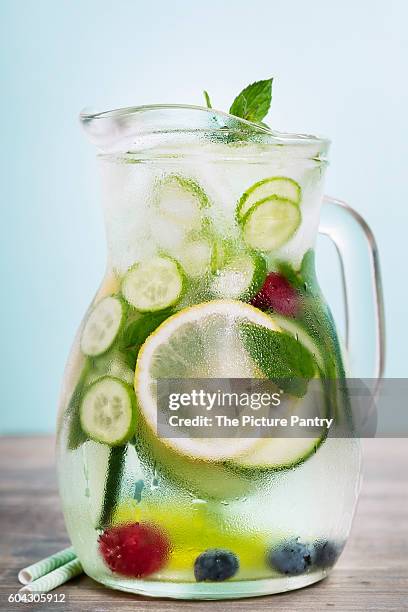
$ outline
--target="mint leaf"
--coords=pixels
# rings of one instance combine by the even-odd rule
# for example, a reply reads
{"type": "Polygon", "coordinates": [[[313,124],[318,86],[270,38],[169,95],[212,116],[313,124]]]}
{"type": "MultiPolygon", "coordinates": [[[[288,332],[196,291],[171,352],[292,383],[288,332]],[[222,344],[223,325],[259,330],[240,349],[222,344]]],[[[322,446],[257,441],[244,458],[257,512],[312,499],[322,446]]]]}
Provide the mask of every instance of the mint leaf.
{"type": "Polygon", "coordinates": [[[68,450],[75,450],[81,446],[88,438],[81,426],[80,419],[80,407],[84,391],[89,381],[88,375],[91,367],[91,362],[88,357],[85,362],[78,382],[71,396],[66,413],[66,417],[68,421],[68,450]]]}
{"type": "Polygon", "coordinates": [[[127,325],[124,330],[122,340],[123,349],[131,349],[133,348],[138,350],[148,337],[172,312],[167,310],[163,312],[151,313],[138,317],[127,325]]]}
{"type": "Polygon", "coordinates": [[[285,392],[298,397],[302,397],[306,394],[308,381],[313,377],[316,369],[314,357],[304,346],[289,334],[273,331],[256,324],[243,323],[240,327],[240,333],[248,353],[266,377],[278,384],[285,392]]]}
{"type": "Polygon", "coordinates": [[[236,97],[229,111],[230,114],[256,123],[260,123],[268,113],[271,104],[272,96],[272,77],[270,79],[259,81],[248,86],[236,97]]]}
{"type": "Polygon", "coordinates": [[[300,273],[303,280],[308,284],[309,288],[317,288],[318,284],[315,271],[315,255],[313,249],[309,249],[305,254],[302,260],[301,265],[300,273]]]}
{"type": "Polygon", "coordinates": [[[212,106],[208,92],[205,89],[203,92],[207,107],[208,108],[212,109],[212,106]]]}

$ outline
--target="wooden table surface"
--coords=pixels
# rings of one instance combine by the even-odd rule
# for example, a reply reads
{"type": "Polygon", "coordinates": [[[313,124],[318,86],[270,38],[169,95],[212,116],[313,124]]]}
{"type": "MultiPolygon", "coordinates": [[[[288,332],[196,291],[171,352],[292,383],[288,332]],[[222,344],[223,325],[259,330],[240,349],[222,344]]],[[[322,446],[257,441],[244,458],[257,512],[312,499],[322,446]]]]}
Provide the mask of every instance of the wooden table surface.
{"type": "Polygon", "coordinates": [[[364,440],[365,480],[351,537],[339,562],[329,578],[305,589],[273,596],[231,601],[207,602],[174,601],[165,599],[151,599],[108,590],[84,575],[62,586],[56,592],[66,593],[66,602],[50,604],[9,604],[7,598],[10,593],[16,593],[19,587],[17,575],[19,569],[68,545],[57,492],[54,462],[54,443],[52,437],[30,437],[26,438],[0,438],[0,610],[57,610],[61,612],[88,611],[102,612],[111,610],[147,612],[157,611],[170,612],[178,610],[199,612],[275,610],[293,612],[297,610],[323,610],[336,609],[342,612],[361,610],[376,610],[397,611],[408,610],[408,440],[364,440]]]}

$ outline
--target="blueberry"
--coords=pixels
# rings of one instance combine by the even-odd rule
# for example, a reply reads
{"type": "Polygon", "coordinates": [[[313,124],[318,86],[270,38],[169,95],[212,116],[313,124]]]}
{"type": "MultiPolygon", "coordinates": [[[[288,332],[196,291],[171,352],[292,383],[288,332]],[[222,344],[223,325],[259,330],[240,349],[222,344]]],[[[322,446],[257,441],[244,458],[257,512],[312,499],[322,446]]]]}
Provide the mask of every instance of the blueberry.
{"type": "Polygon", "coordinates": [[[328,568],[333,566],[337,560],[341,553],[344,547],[344,544],[338,544],[332,541],[326,540],[321,540],[314,543],[314,563],[317,567],[322,568],[328,568]]]}
{"type": "Polygon", "coordinates": [[[222,581],[230,578],[236,574],[239,568],[239,562],[237,557],[234,553],[227,550],[217,549],[208,549],[199,555],[196,559],[194,565],[194,574],[197,581],[222,581]]]}
{"type": "Polygon", "coordinates": [[[267,560],[270,566],[281,573],[290,576],[299,575],[308,571],[313,561],[313,549],[310,545],[299,542],[299,538],[295,538],[285,542],[281,546],[271,549],[267,557],[267,560]]]}

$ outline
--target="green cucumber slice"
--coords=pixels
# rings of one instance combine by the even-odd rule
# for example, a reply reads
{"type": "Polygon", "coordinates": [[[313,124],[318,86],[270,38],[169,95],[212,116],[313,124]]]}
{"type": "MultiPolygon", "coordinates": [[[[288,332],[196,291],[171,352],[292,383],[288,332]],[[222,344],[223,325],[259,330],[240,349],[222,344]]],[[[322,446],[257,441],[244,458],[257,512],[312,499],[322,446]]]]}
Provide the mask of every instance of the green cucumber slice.
{"type": "Polygon", "coordinates": [[[211,293],[218,298],[225,298],[245,300],[249,300],[256,294],[263,284],[267,273],[267,268],[266,263],[262,256],[255,253],[237,255],[233,258],[213,276],[210,286],[211,293]]]}
{"type": "Polygon", "coordinates": [[[290,200],[273,196],[258,202],[248,211],[243,220],[243,236],[248,246],[256,250],[267,252],[276,250],[289,241],[298,229],[301,222],[301,215],[299,206],[290,200]]]}
{"type": "Polygon", "coordinates": [[[80,342],[82,352],[86,355],[92,357],[100,355],[106,352],[111,346],[117,337],[124,321],[126,308],[122,300],[116,297],[110,296],[101,300],[91,311],[85,323],[80,342]]]}
{"type": "Polygon", "coordinates": [[[227,239],[215,234],[213,240],[213,245],[211,261],[210,267],[213,274],[218,273],[237,252],[239,248],[235,242],[235,241],[231,239],[227,239]]]}
{"type": "Polygon", "coordinates": [[[183,275],[180,267],[173,259],[163,256],[158,256],[146,261],[135,264],[126,274],[122,282],[122,293],[127,302],[140,312],[153,312],[163,310],[171,307],[180,299],[183,289],[183,275]]]}
{"type": "Polygon", "coordinates": [[[281,176],[267,178],[257,182],[244,192],[238,203],[236,212],[237,220],[241,221],[254,204],[266,198],[273,196],[290,200],[296,204],[300,204],[301,198],[301,187],[296,181],[290,178],[281,176]]]}
{"type": "Polygon", "coordinates": [[[169,221],[188,230],[198,229],[201,222],[201,209],[210,207],[209,198],[199,184],[192,179],[175,174],[170,174],[158,183],[155,194],[155,205],[158,213],[169,221]]]}
{"type": "Polygon", "coordinates": [[[156,183],[150,225],[151,234],[159,249],[175,256],[174,249],[180,250],[183,243],[192,232],[201,232],[206,219],[203,210],[210,206],[210,200],[199,184],[192,179],[175,174],[169,174],[156,183]]]}
{"type": "Polygon", "coordinates": [[[83,397],[80,408],[80,420],[83,431],[93,440],[111,446],[117,446],[122,445],[134,435],[136,427],[135,395],[131,386],[114,377],[107,376],[98,380],[89,386],[83,397]]]}

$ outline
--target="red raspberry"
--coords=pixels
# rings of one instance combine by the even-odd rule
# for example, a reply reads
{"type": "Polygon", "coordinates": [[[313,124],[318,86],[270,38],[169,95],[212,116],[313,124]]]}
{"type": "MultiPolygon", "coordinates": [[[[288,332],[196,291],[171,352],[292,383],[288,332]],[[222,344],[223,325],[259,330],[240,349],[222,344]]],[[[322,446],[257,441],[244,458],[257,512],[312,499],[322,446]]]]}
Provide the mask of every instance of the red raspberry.
{"type": "Polygon", "coordinates": [[[108,567],[114,572],[131,577],[142,577],[154,573],[163,567],[169,557],[170,545],[167,535],[156,526],[146,523],[136,523],[116,526],[106,530],[99,538],[99,549],[108,567]]]}
{"type": "Polygon", "coordinates": [[[272,272],[268,274],[264,284],[256,296],[252,299],[251,304],[256,307],[262,310],[271,310],[276,312],[285,316],[294,317],[298,314],[300,306],[299,295],[297,291],[292,286],[285,277],[276,272],[272,272]]]}

